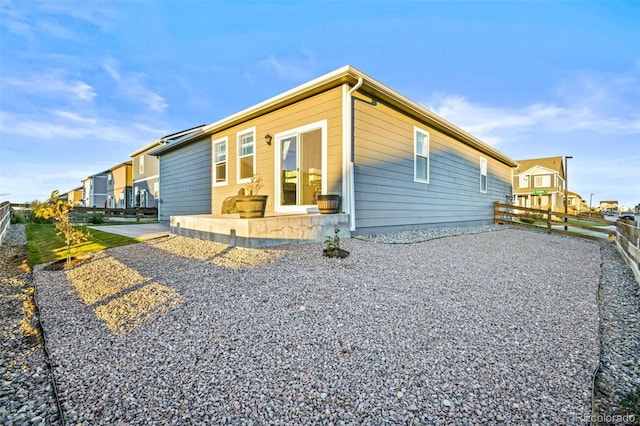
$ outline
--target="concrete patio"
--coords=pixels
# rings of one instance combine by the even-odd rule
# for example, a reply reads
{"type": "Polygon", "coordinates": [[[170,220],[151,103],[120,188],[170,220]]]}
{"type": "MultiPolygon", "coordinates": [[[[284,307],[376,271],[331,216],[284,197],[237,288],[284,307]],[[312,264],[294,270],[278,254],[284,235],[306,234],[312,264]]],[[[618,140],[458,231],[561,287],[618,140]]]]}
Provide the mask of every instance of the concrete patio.
{"type": "Polygon", "coordinates": [[[325,240],[326,236],[334,236],[334,229],[339,229],[341,238],[350,237],[348,214],[289,214],[267,213],[264,218],[241,219],[238,214],[171,216],[170,227],[171,232],[175,234],[223,243],[233,247],[258,248],[301,243],[320,242],[325,240]]]}

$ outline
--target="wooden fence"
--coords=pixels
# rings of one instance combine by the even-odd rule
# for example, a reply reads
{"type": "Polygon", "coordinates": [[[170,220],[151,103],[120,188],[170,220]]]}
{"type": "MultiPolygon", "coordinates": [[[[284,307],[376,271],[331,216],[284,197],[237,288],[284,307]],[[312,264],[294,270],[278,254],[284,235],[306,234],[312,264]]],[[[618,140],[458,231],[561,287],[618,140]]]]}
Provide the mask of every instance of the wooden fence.
{"type": "Polygon", "coordinates": [[[543,229],[550,233],[555,233],[569,235],[599,241],[611,242],[615,239],[616,231],[608,228],[615,224],[600,218],[568,214],[555,211],[523,207],[496,202],[494,209],[494,222],[497,224],[506,224],[530,228],[543,229]],[[587,222],[604,226],[593,226],[578,222],[587,222]]]}
{"type": "Polygon", "coordinates": [[[616,243],[618,250],[631,270],[633,271],[636,281],[640,284],[640,221],[622,220],[618,220],[617,225],[617,234],[616,243]]]}
{"type": "Polygon", "coordinates": [[[157,220],[157,216],[158,212],[156,208],[131,208],[127,209],[117,208],[81,207],[75,205],[70,212],[70,216],[87,215],[93,215],[95,214],[107,217],[134,218],[138,220],[143,219],[148,219],[157,220]]]}
{"type": "Polygon", "coordinates": [[[4,238],[5,234],[8,229],[10,225],[11,210],[11,206],[10,202],[6,201],[0,204],[0,245],[4,238]]]}

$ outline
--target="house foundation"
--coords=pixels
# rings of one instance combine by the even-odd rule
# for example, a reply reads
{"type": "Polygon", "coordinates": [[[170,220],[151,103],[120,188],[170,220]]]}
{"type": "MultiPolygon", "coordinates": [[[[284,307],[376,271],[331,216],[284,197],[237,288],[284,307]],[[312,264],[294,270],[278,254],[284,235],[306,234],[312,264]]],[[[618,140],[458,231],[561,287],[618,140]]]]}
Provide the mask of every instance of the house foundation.
{"type": "Polygon", "coordinates": [[[268,214],[263,218],[241,219],[238,214],[171,216],[170,229],[173,234],[213,241],[233,246],[252,248],[260,248],[284,245],[317,242],[324,242],[327,236],[334,236],[334,229],[340,229],[340,238],[348,238],[351,234],[349,228],[349,215],[341,213],[335,214],[273,214],[268,214]]]}

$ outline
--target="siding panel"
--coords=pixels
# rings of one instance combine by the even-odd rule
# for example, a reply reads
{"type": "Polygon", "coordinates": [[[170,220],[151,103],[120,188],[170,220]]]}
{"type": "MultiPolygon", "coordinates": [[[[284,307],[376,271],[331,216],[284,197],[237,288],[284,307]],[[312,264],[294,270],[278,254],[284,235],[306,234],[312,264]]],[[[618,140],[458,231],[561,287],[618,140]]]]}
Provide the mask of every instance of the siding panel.
{"type": "Polygon", "coordinates": [[[268,133],[272,135],[323,120],[327,119],[327,182],[329,192],[341,193],[342,159],[342,107],[341,89],[339,87],[303,100],[297,103],[256,118],[212,135],[209,140],[209,145],[213,141],[224,137],[228,137],[228,185],[213,187],[213,194],[211,211],[216,214],[220,213],[223,201],[228,197],[235,196],[244,185],[237,183],[237,132],[256,126],[256,162],[257,172],[261,174],[265,185],[260,193],[269,196],[266,211],[274,212],[275,190],[274,162],[275,139],[270,147],[265,143],[264,136],[268,133]]]}
{"type": "Polygon", "coordinates": [[[211,213],[211,148],[210,139],[207,137],[190,144],[178,150],[167,153],[160,157],[160,197],[162,201],[159,205],[159,220],[165,222],[170,220],[170,216],[176,215],[206,214],[211,213]]]}
{"type": "Polygon", "coordinates": [[[505,196],[511,194],[511,168],[442,133],[395,110],[382,102],[371,102],[355,101],[355,148],[356,232],[361,233],[440,226],[493,223],[493,201],[503,201],[505,196]],[[430,133],[429,166],[429,184],[414,181],[413,153],[414,149],[413,131],[414,125],[430,133]],[[480,157],[486,158],[488,165],[488,193],[480,193],[480,157]]]}

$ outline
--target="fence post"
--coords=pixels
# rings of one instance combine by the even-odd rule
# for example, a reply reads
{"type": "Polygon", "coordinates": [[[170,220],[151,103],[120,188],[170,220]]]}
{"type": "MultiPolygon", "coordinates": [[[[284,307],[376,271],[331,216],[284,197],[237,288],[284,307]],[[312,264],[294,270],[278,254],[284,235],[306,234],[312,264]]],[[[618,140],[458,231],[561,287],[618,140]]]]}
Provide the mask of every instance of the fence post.
{"type": "Polygon", "coordinates": [[[551,231],[551,208],[549,208],[547,212],[547,231],[550,235],[551,231]]]}
{"type": "Polygon", "coordinates": [[[136,222],[139,222],[140,220],[140,211],[139,207],[136,207],[136,222]]]}

